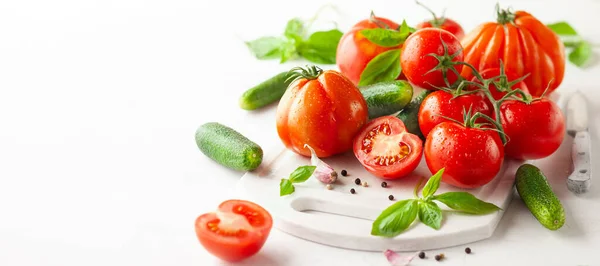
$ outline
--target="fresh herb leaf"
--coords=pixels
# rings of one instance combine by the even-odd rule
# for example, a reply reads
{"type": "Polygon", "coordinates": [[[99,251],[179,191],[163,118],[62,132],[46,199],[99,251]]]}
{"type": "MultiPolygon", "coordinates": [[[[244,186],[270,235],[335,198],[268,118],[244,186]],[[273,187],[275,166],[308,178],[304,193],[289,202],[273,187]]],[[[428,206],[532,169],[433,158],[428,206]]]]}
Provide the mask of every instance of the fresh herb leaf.
{"type": "Polygon", "coordinates": [[[411,31],[411,26],[410,28],[404,19],[399,29],[400,34],[406,39],[410,33],[411,31]]]}
{"type": "Polygon", "coordinates": [[[563,21],[559,22],[553,23],[546,25],[554,32],[559,35],[574,36],[578,35],[575,29],[569,24],[566,22],[563,21]]]}
{"type": "Polygon", "coordinates": [[[251,51],[255,56],[256,58],[261,59],[270,59],[278,57],[280,54],[280,48],[286,40],[276,37],[262,37],[252,41],[246,42],[246,44],[251,51]]]}
{"type": "Polygon", "coordinates": [[[291,173],[290,176],[289,180],[293,183],[299,183],[304,182],[312,175],[316,168],[316,166],[300,166],[291,173]]]}
{"type": "Polygon", "coordinates": [[[298,42],[302,41],[303,40],[304,32],[304,24],[302,20],[298,18],[294,18],[288,21],[285,29],[284,36],[294,39],[298,42]]]}
{"type": "Polygon", "coordinates": [[[426,225],[438,231],[441,227],[442,216],[442,212],[438,205],[434,202],[430,201],[419,201],[419,208],[418,216],[420,221],[426,225]]]}
{"type": "Polygon", "coordinates": [[[295,39],[291,38],[287,38],[287,41],[282,45],[281,50],[281,56],[280,63],[284,63],[291,59],[293,59],[296,55],[296,43],[295,39]]]}
{"type": "Polygon", "coordinates": [[[409,32],[412,33],[416,32],[417,30],[418,29],[409,26],[409,32]]]}
{"type": "Polygon", "coordinates": [[[364,29],[360,31],[363,36],[373,43],[383,47],[394,47],[399,45],[403,43],[408,35],[407,31],[405,35],[402,32],[390,29],[376,28],[371,29],[364,29]]]}
{"type": "Polygon", "coordinates": [[[436,174],[429,178],[428,182],[425,185],[422,191],[422,194],[424,198],[426,198],[432,196],[438,189],[439,188],[442,176],[443,176],[444,168],[441,168],[436,174]]]}
{"type": "Polygon", "coordinates": [[[592,57],[593,52],[590,43],[589,43],[585,41],[581,41],[568,55],[569,61],[576,65],[576,66],[581,67],[587,63],[592,57]]]}
{"type": "Polygon", "coordinates": [[[280,184],[280,196],[288,195],[294,193],[295,189],[292,183],[289,179],[281,179],[280,184]]]}
{"type": "Polygon", "coordinates": [[[342,32],[336,29],[326,31],[319,31],[312,34],[308,37],[310,38],[300,45],[299,52],[301,56],[314,63],[327,64],[335,64],[336,60],[337,45],[343,34],[342,32]]]}
{"type": "Polygon", "coordinates": [[[392,81],[398,78],[401,72],[400,59],[400,49],[393,49],[388,51],[387,51],[380,54],[371,60],[367,65],[361,74],[360,79],[358,86],[364,86],[369,85],[380,82],[388,81],[392,81]]]}
{"type": "Polygon", "coordinates": [[[473,195],[467,192],[449,192],[434,196],[433,199],[441,202],[448,206],[449,208],[463,212],[473,214],[486,214],[501,210],[499,207],[491,203],[485,202],[477,198],[473,195]]]}
{"type": "Polygon", "coordinates": [[[380,214],[378,218],[373,222],[372,227],[371,234],[377,236],[392,237],[396,236],[408,228],[416,218],[418,211],[418,201],[413,199],[408,200],[402,200],[390,206],[380,214]]]}

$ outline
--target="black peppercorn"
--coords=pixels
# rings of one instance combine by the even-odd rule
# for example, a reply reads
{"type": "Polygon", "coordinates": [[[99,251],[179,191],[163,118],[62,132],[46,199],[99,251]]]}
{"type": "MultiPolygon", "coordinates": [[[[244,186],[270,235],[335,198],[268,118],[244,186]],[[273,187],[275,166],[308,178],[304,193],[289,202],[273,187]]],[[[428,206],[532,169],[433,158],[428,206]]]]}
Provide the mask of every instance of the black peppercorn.
{"type": "Polygon", "coordinates": [[[424,259],[425,257],[425,253],[422,251],[421,251],[418,256],[420,257],[418,258],[424,259]]]}
{"type": "Polygon", "coordinates": [[[436,261],[440,261],[441,260],[441,256],[439,255],[435,255],[435,259],[436,261]]]}
{"type": "Polygon", "coordinates": [[[389,195],[388,198],[390,200],[394,200],[394,196],[393,195],[389,195]]]}
{"type": "Polygon", "coordinates": [[[342,176],[347,176],[347,171],[346,170],[342,170],[341,173],[342,176]]]}
{"type": "Polygon", "coordinates": [[[356,194],[354,193],[356,192],[354,188],[351,188],[350,191],[352,194],[356,194]]]}
{"type": "Polygon", "coordinates": [[[387,187],[387,183],[386,182],[382,182],[381,185],[384,189],[385,188],[387,187]]]}
{"type": "Polygon", "coordinates": [[[466,249],[465,247],[465,252],[468,254],[472,253],[471,252],[471,250],[468,246],[466,249]]]}
{"type": "Polygon", "coordinates": [[[362,184],[361,183],[361,180],[358,178],[355,179],[355,184],[358,185],[362,184]]]}

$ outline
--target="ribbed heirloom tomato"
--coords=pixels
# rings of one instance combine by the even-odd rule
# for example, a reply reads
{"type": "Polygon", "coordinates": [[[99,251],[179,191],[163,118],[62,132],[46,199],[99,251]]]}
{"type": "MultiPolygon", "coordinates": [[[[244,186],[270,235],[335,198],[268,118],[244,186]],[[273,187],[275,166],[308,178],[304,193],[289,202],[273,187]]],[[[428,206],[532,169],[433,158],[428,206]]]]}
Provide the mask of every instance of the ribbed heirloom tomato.
{"type": "Polygon", "coordinates": [[[314,149],[318,157],[327,157],[351,150],[353,137],[359,132],[368,119],[368,111],[366,102],[358,88],[348,79],[337,71],[329,70],[324,71],[314,65],[305,69],[297,68],[294,74],[298,79],[292,82],[282,97],[277,108],[276,121],[278,135],[286,147],[299,154],[310,157],[310,151],[304,147],[306,143],[314,149]]]}
{"type": "Polygon", "coordinates": [[[338,44],[336,55],[336,63],[341,72],[355,84],[359,83],[361,74],[369,62],[378,55],[386,51],[393,49],[396,49],[400,46],[392,47],[384,47],[373,43],[360,33],[361,30],[366,29],[381,28],[388,27],[396,30],[399,26],[398,24],[388,19],[372,15],[369,19],[362,20],[356,24],[342,36],[338,44]]]}
{"type": "MultiPolygon", "coordinates": [[[[541,96],[548,86],[547,95],[556,89],[563,80],[565,68],[565,56],[564,45],[555,33],[532,15],[524,11],[518,11],[514,13],[504,10],[499,10],[497,22],[485,22],[466,35],[462,40],[462,45],[464,49],[464,61],[470,64],[480,71],[490,68],[498,68],[501,59],[507,71],[520,77],[526,74],[531,74],[524,80],[532,96],[541,96]]],[[[473,77],[472,69],[465,67],[461,71],[462,76],[469,80],[473,77]]]]}
{"type": "Polygon", "coordinates": [[[195,231],[198,239],[204,248],[213,255],[226,261],[237,262],[252,256],[260,250],[269,236],[273,223],[272,218],[268,211],[253,202],[242,200],[228,200],[220,204],[217,211],[203,214],[198,217],[195,222],[195,231]]]}

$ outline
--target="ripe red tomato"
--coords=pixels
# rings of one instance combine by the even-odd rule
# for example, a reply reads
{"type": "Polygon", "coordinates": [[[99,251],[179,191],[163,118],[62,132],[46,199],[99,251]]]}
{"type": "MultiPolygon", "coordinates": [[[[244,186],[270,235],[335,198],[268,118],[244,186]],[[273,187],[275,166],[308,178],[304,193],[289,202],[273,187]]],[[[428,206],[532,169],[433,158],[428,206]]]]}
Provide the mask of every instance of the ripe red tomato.
{"type": "Polygon", "coordinates": [[[397,179],[405,176],[413,171],[418,165],[422,156],[422,140],[417,136],[408,132],[402,120],[394,116],[384,116],[375,119],[369,122],[354,139],[354,143],[353,150],[356,157],[364,167],[367,170],[374,175],[386,179],[397,179]]]}
{"type": "Polygon", "coordinates": [[[565,123],[564,116],[559,107],[552,101],[545,98],[534,100],[529,104],[516,100],[508,100],[503,102],[500,107],[501,117],[501,122],[505,132],[508,136],[508,142],[505,147],[506,155],[512,158],[526,160],[539,159],[547,157],[556,151],[562,143],[565,133],[565,123]]]}
{"type": "Polygon", "coordinates": [[[463,125],[453,122],[447,121],[439,124],[432,129],[425,142],[424,152],[427,165],[432,173],[437,173],[440,169],[445,168],[442,181],[451,185],[462,188],[476,188],[484,185],[490,182],[498,173],[503,162],[504,154],[504,149],[498,133],[494,131],[470,127],[468,128],[463,125]]]}
{"type": "MultiPolygon", "coordinates": [[[[500,68],[490,68],[481,72],[480,75],[485,79],[493,78],[500,75],[500,68]]],[[[508,92],[502,92],[498,91],[495,85],[491,84],[489,87],[491,93],[494,99],[498,100],[502,98],[508,92]]],[[[529,92],[526,84],[522,80],[511,87],[511,89],[519,89],[529,95],[529,92]]],[[[507,76],[507,82],[511,82],[521,77],[517,76],[511,72],[505,71],[505,75],[507,76]]],[[[481,81],[474,76],[471,81],[481,84],[481,81]]],[[[497,81],[500,79],[496,79],[493,81],[497,81]]]]}
{"type": "Polygon", "coordinates": [[[198,217],[195,222],[195,229],[197,237],[206,250],[215,256],[225,261],[234,262],[243,260],[255,254],[261,249],[269,235],[273,223],[271,215],[263,208],[255,203],[243,200],[229,200],[219,204],[218,211],[203,214],[198,217]]]}
{"type": "Polygon", "coordinates": [[[460,41],[464,36],[464,31],[462,27],[455,21],[451,19],[442,17],[443,18],[438,18],[434,17],[434,19],[422,22],[417,25],[415,29],[432,28],[438,28],[446,30],[456,36],[460,41]]]}
{"type": "Polygon", "coordinates": [[[353,138],[361,129],[368,119],[368,111],[366,102],[358,88],[348,79],[338,72],[331,70],[324,71],[313,66],[301,74],[301,78],[291,83],[279,102],[276,114],[276,124],[279,137],[286,147],[297,153],[307,157],[311,155],[309,150],[304,147],[306,143],[314,149],[318,157],[326,157],[352,150],[353,138]]]}
{"type": "Polygon", "coordinates": [[[355,84],[358,84],[361,74],[369,62],[378,55],[386,51],[399,48],[399,46],[393,47],[383,47],[375,44],[370,41],[360,33],[361,30],[366,29],[379,28],[386,25],[390,28],[397,29],[400,25],[386,18],[372,16],[374,17],[360,21],[342,36],[338,44],[336,56],[336,63],[341,72],[355,84]]]}
{"type": "Polygon", "coordinates": [[[442,61],[442,66],[445,70],[448,81],[451,84],[455,83],[458,78],[458,74],[446,68],[454,67],[459,74],[463,67],[462,65],[449,65],[453,62],[462,61],[463,57],[461,44],[457,37],[445,30],[434,28],[425,28],[416,31],[408,37],[404,44],[401,54],[401,63],[402,71],[408,80],[415,85],[425,89],[435,89],[434,86],[441,87],[447,86],[443,74],[443,69],[439,69],[431,72],[428,72],[440,65],[440,60],[442,61]],[[428,54],[437,54],[441,59],[439,60],[428,54]],[[442,41],[447,45],[447,51],[444,50],[442,41]]]}
{"type": "MultiPolygon", "coordinates": [[[[498,13],[497,22],[485,22],[466,35],[461,41],[464,48],[464,61],[472,65],[479,71],[490,68],[499,67],[501,58],[507,71],[511,72],[520,77],[526,74],[531,74],[524,80],[532,96],[541,96],[546,88],[550,85],[546,95],[558,88],[564,78],[565,64],[565,52],[564,45],[558,35],[535,17],[524,11],[513,12],[501,9],[498,13]]],[[[471,68],[465,67],[461,71],[462,76],[469,80],[473,77],[471,68]]]]}
{"type": "Polygon", "coordinates": [[[451,118],[460,122],[463,122],[463,110],[468,111],[471,107],[471,113],[474,114],[480,112],[486,115],[491,116],[494,110],[489,106],[486,98],[483,93],[480,92],[469,94],[459,96],[453,99],[454,95],[445,91],[439,90],[427,95],[420,106],[418,116],[419,127],[424,137],[427,136],[436,125],[449,120],[443,117],[451,118]]]}

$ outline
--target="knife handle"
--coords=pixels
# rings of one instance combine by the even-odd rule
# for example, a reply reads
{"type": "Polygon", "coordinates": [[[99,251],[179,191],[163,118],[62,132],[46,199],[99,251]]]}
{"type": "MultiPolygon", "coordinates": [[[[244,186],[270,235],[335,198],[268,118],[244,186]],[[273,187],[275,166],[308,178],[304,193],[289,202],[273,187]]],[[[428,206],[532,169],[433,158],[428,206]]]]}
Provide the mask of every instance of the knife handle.
{"type": "Polygon", "coordinates": [[[587,192],[591,185],[591,174],[592,170],[591,165],[591,145],[590,136],[587,131],[581,131],[576,133],[573,143],[572,150],[572,154],[574,169],[572,174],[568,177],[567,184],[570,191],[578,194],[587,192]]]}

